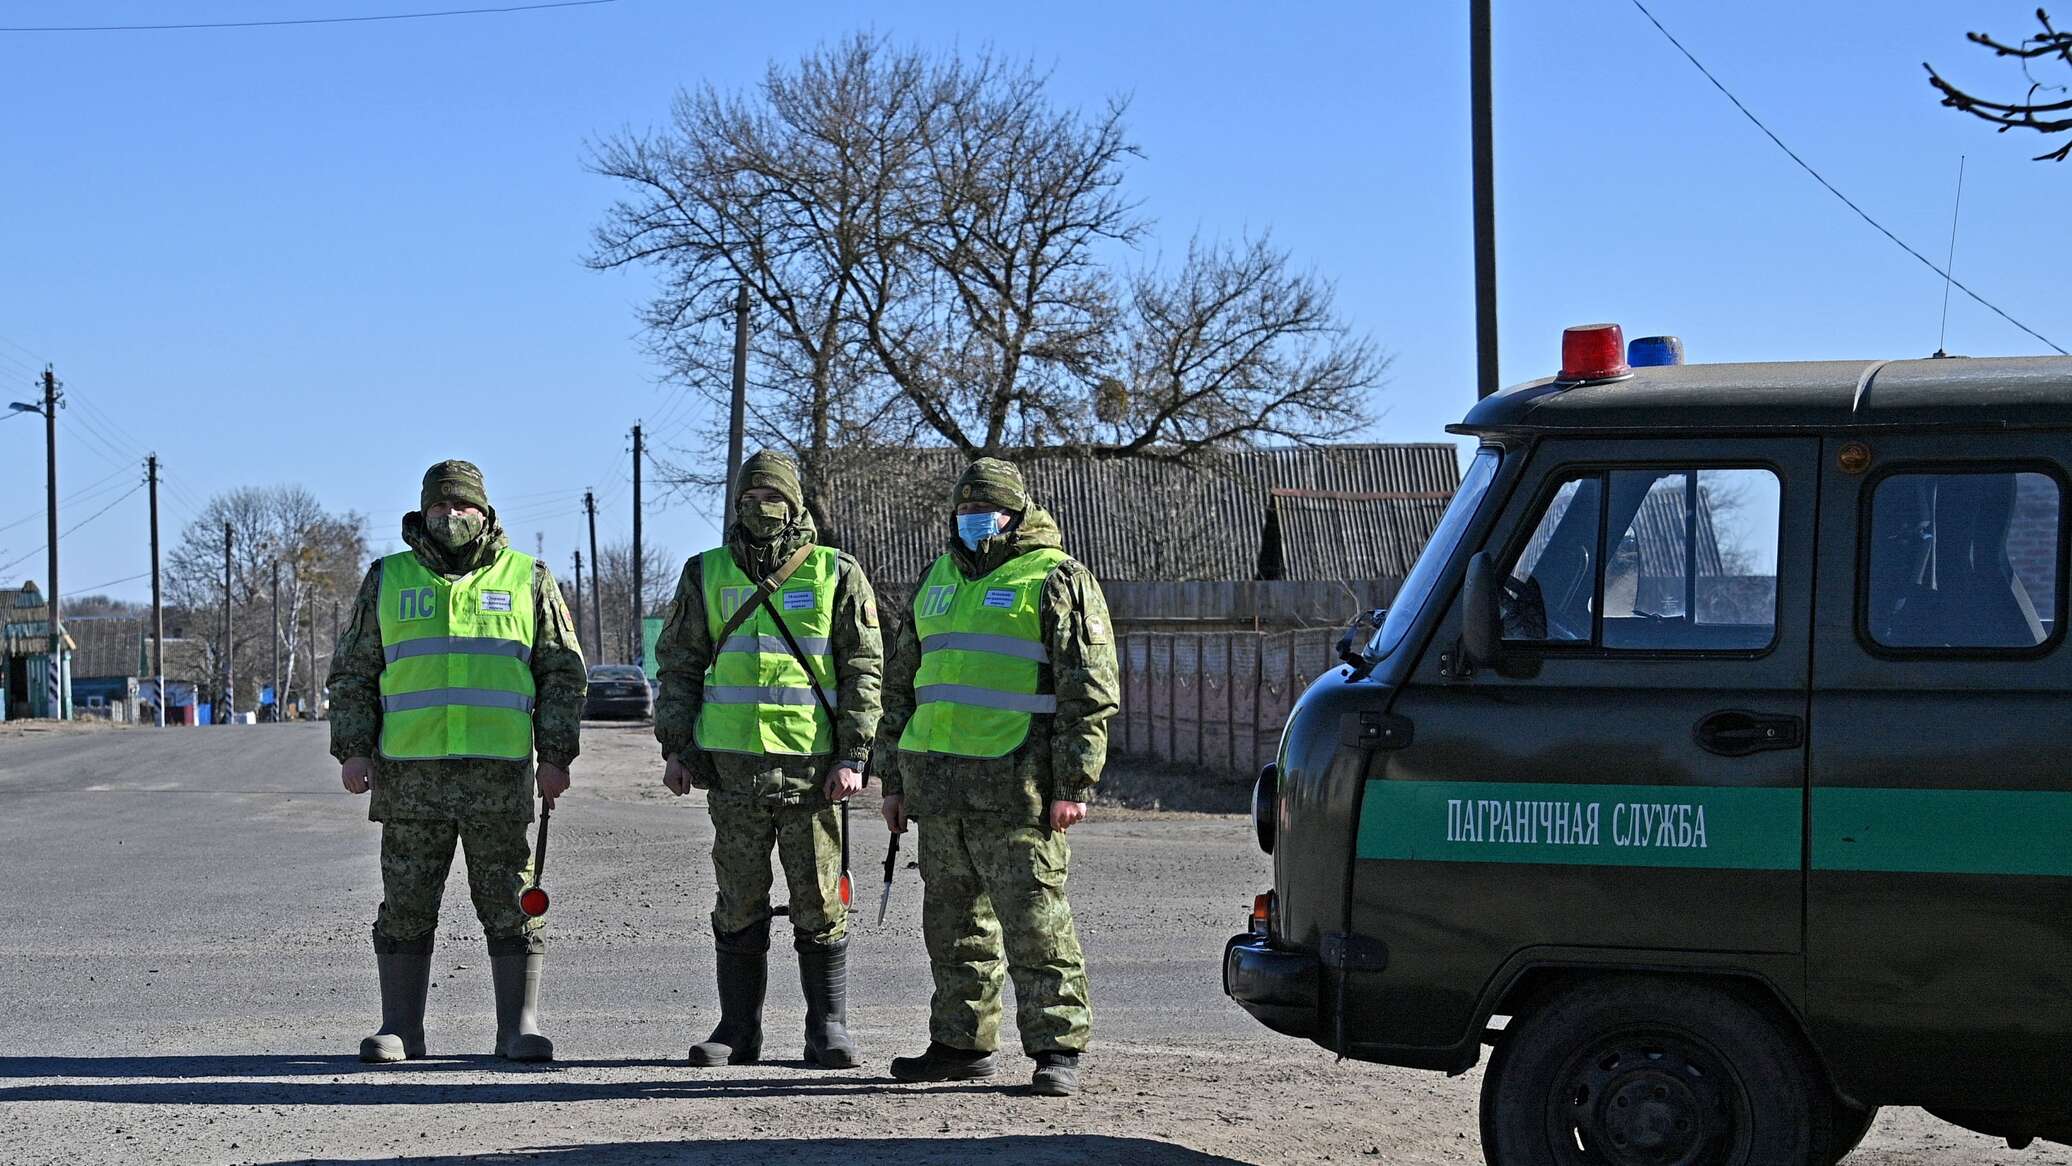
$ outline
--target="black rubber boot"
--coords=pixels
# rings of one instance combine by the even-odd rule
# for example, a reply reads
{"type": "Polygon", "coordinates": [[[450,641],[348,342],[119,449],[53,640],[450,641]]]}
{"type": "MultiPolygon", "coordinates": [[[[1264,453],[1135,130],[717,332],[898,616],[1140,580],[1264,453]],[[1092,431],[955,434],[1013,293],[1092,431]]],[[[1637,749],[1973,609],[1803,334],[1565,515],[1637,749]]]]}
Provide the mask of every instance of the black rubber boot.
{"type": "Polygon", "coordinates": [[[424,1019],[429,988],[432,941],[430,937],[402,945],[375,935],[376,958],[382,1006],[382,1023],[377,1033],[362,1040],[358,1059],[370,1063],[390,1063],[425,1057],[424,1019]]]}
{"type": "Polygon", "coordinates": [[[493,949],[490,957],[497,1022],[496,1055],[513,1061],[532,1062],[553,1060],[554,1043],[539,1032],[537,1014],[540,985],[544,956],[536,951],[497,955],[493,949]]]}
{"type": "Polygon", "coordinates": [[[895,1079],[905,1082],[937,1082],[989,1078],[996,1072],[997,1065],[992,1052],[960,1049],[932,1041],[925,1053],[918,1057],[895,1057],[891,1063],[891,1072],[895,1079]]]}
{"type": "Polygon", "coordinates": [[[769,937],[768,920],[733,934],[716,934],[717,985],[721,1012],[721,1019],[707,1040],[690,1047],[687,1063],[699,1067],[753,1064],[759,1062],[762,1043],[762,1012],[766,990],[769,937]]]}
{"type": "Polygon", "coordinates": [[[847,939],[824,945],[810,942],[801,937],[795,940],[806,1010],[804,1059],[808,1064],[828,1069],[854,1068],[859,1064],[857,1049],[846,1027],[847,974],[846,969],[847,939]]]}
{"type": "Polygon", "coordinates": [[[1034,1054],[1037,1066],[1032,1078],[1032,1093],[1042,1096],[1061,1097],[1074,1096],[1079,1090],[1079,1055],[1073,1052],[1047,1051],[1034,1054]]]}

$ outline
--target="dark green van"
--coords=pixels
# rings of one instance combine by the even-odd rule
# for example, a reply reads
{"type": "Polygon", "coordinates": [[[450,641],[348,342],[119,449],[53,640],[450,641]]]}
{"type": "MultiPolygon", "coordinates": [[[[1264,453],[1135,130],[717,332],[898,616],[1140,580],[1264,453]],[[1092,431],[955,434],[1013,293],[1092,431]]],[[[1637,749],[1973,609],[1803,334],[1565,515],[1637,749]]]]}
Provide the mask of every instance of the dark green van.
{"type": "Polygon", "coordinates": [[[1457,496],[1391,609],[1345,642],[1346,664],[1304,694],[1255,796],[1254,818],[1275,872],[1248,929],[1225,947],[1224,990],[1264,1024],[1356,1059],[1461,1073],[1492,1047],[1480,1106],[1484,1155],[1493,1164],[1826,1166],[1849,1153],[1881,1104],[1916,1106],[2019,1147],[2036,1138],[2072,1142],[2072,647],[2066,646],[2068,491],[2072,491],[2072,357],[1628,366],[1616,326],[1570,330],[1561,374],[1486,398],[1453,431],[1480,439],[1457,496]]]}

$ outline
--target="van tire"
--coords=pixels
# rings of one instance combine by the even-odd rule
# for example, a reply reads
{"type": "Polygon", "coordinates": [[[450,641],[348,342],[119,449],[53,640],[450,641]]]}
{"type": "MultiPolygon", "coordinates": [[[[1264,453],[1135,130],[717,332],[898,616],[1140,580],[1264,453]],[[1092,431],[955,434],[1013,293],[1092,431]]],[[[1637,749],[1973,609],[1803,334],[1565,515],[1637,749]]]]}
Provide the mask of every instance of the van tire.
{"type": "Polygon", "coordinates": [[[1768,1166],[1817,1162],[1816,1152],[1841,1143],[1830,1136],[1829,1091],[1801,1042],[1764,1011],[1730,991],[1701,982],[1642,976],[1605,976],[1586,979],[1543,999],[1539,1006],[1512,1021],[1490,1059],[1481,1093],[1480,1122],[1485,1161],[1492,1166],[1642,1166],[1658,1162],[1689,1166],[1768,1166]]]}
{"type": "Polygon", "coordinates": [[[1815,1166],[1836,1166],[1860,1145],[1879,1113],[1879,1106],[1858,1107],[1836,1098],[1832,1104],[1832,1125],[1825,1140],[1826,1150],[1814,1159],[1815,1166]]]}

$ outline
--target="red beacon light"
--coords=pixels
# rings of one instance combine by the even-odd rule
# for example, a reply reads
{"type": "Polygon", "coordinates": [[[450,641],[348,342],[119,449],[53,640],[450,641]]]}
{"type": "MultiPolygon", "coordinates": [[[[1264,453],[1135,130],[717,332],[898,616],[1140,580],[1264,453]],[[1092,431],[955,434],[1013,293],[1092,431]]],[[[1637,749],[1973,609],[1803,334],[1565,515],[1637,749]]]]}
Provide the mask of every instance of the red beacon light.
{"type": "Polygon", "coordinates": [[[1615,322],[1568,327],[1563,333],[1561,369],[1557,379],[1566,382],[1582,382],[1618,379],[1632,374],[1626,359],[1626,348],[1621,327],[1615,322]]]}

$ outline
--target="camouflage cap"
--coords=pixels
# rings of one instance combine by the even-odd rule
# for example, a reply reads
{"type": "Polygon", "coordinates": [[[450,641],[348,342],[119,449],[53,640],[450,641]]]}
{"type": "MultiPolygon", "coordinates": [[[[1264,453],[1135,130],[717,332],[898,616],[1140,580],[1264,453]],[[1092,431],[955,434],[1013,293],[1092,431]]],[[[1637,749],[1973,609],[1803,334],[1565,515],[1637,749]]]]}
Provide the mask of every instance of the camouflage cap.
{"type": "Polygon", "coordinates": [[[1016,466],[1002,459],[983,457],[971,463],[959,478],[951,499],[952,508],[967,503],[991,504],[1004,511],[1018,514],[1028,509],[1031,504],[1022,474],[1016,466]]]}
{"type": "Polygon", "coordinates": [[[762,487],[774,490],[792,507],[795,514],[804,513],[805,509],[799,467],[789,456],[779,451],[763,449],[744,460],[734,493],[736,500],[749,488],[762,487]]]}
{"type": "Polygon", "coordinates": [[[424,510],[441,501],[475,506],[486,511],[490,509],[482,471],[473,463],[463,460],[446,460],[435,464],[425,472],[421,488],[420,509],[424,510]]]}

